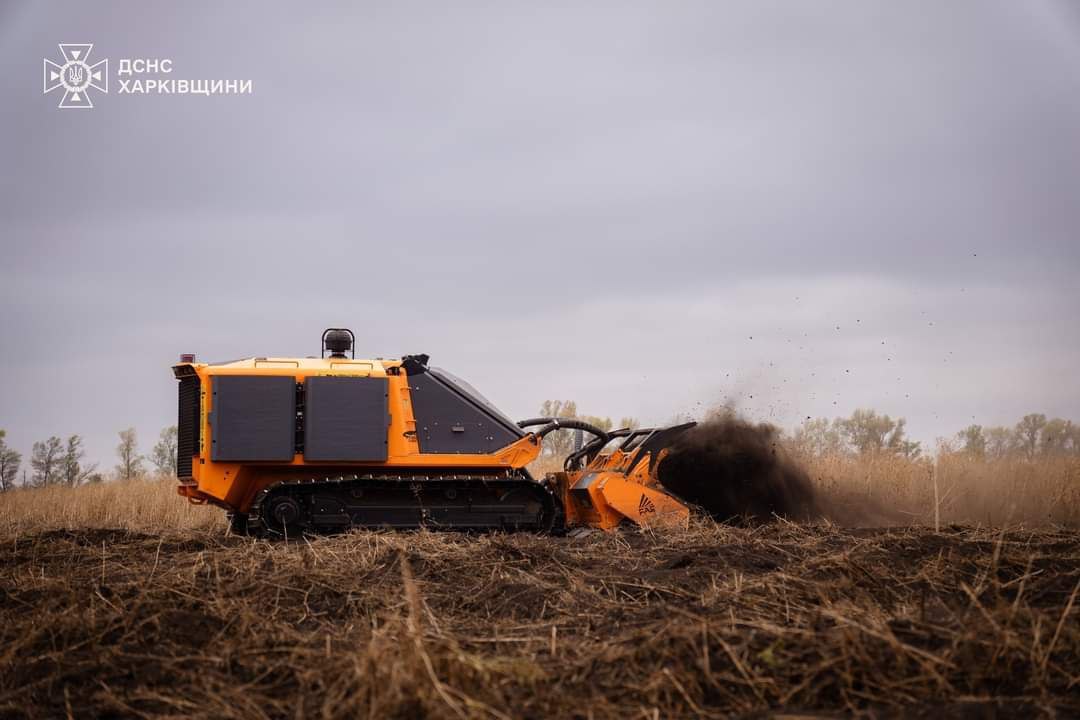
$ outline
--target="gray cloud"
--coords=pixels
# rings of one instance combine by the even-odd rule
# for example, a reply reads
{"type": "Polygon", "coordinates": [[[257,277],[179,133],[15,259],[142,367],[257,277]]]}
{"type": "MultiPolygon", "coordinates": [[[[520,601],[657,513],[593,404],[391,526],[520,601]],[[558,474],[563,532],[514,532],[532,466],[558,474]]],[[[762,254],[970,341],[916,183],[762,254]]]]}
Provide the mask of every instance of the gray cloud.
{"type": "Polygon", "coordinates": [[[210,358],[312,352],[321,327],[342,322],[357,329],[363,353],[391,356],[424,349],[517,415],[531,414],[546,396],[576,397],[587,412],[663,420],[735,396],[750,414],[783,422],[870,405],[908,418],[915,435],[927,440],[971,422],[1005,423],[1032,409],[1080,418],[1077,270],[1080,252],[1080,16],[1068,2],[1023,3],[699,3],[545,7],[503,4],[283,5],[198,3],[173,6],[8,3],[0,8],[0,160],[0,297],[4,300],[0,424],[21,449],[52,433],[84,433],[96,458],[108,462],[116,430],[135,423],[146,442],[175,414],[168,365],[184,350],[210,358]],[[104,96],[92,111],[60,111],[40,90],[41,57],[56,55],[55,43],[86,39],[99,57],[171,57],[176,78],[252,78],[256,94],[235,98],[104,96]]]}

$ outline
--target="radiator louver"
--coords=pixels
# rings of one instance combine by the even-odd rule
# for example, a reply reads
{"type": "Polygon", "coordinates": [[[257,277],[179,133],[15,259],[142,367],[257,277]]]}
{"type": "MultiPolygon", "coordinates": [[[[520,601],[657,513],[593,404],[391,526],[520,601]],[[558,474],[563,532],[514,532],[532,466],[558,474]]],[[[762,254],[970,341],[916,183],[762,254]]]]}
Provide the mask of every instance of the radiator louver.
{"type": "Polygon", "coordinates": [[[179,382],[179,392],[177,435],[177,477],[183,478],[192,476],[192,458],[199,452],[200,434],[200,379],[196,376],[182,377],[179,382]]]}

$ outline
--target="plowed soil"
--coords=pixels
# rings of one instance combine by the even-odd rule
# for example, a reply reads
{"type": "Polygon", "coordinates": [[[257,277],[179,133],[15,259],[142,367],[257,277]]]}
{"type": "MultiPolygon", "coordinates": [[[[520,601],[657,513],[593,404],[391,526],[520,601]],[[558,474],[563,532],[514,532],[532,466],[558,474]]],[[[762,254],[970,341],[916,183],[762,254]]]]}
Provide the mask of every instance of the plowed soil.
{"type": "Polygon", "coordinates": [[[154,535],[107,529],[41,532],[0,537],[0,717],[104,717],[322,718],[385,717],[639,718],[800,714],[884,717],[1073,717],[1080,714],[1080,534],[1068,530],[857,529],[779,523],[737,528],[697,519],[688,531],[654,535],[633,530],[582,537],[363,532],[291,543],[255,541],[206,532],[154,535]]]}

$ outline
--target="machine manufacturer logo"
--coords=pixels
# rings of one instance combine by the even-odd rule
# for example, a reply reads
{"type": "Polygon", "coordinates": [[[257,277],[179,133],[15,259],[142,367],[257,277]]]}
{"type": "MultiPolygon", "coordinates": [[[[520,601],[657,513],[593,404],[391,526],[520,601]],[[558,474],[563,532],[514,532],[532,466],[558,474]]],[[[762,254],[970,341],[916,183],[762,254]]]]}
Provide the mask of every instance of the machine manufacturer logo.
{"type": "Polygon", "coordinates": [[[58,89],[63,89],[63,94],[58,107],[62,109],[85,108],[93,108],[90,93],[91,89],[108,94],[108,59],[103,59],[91,65],[89,59],[94,44],[82,44],[60,43],[59,48],[64,64],[58,64],[44,58],[43,93],[47,94],[58,89]]]}
{"type": "Polygon", "coordinates": [[[654,504],[646,495],[642,494],[638,508],[639,515],[642,515],[657,512],[654,504]]]}

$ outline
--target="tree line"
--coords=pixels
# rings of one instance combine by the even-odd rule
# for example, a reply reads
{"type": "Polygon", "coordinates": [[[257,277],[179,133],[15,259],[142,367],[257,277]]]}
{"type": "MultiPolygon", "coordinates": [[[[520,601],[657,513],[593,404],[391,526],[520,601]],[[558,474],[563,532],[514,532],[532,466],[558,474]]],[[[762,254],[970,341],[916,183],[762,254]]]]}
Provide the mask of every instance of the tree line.
{"type": "Polygon", "coordinates": [[[954,439],[943,441],[943,449],[967,452],[981,458],[996,459],[1018,456],[1033,459],[1038,456],[1080,456],[1080,426],[1062,418],[1048,418],[1043,414],[1027,414],[1013,427],[995,426],[989,427],[973,424],[958,433],[954,439]]]}
{"type": "MultiPolygon", "coordinates": [[[[963,452],[981,459],[993,460],[1058,456],[1080,456],[1080,426],[1069,420],[1034,413],[1026,415],[1013,426],[984,426],[973,423],[951,437],[938,439],[938,451],[946,453],[963,452]]],[[[868,409],[858,409],[848,418],[823,419],[807,418],[795,431],[791,438],[794,449],[805,453],[820,456],[842,454],[866,455],[871,454],[890,454],[915,459],[922,454],[921,444],[907,439],[905,418],[895,419],[868,409]]]]}
{"type": "MultiPolygon", "coordinates": [[[[780,431],[779,436],[797,452],[815,456],[846,455],[892,455],[914,460],[924,455],[923,443],[909,439],[906,418],[894,418],[871,409],[857,409],[849,416],[830,419],[808,417],[791,432],[780,431]]],[[[1025,415],[1016,425],[986,427],[975,424],[968,426],[951,437],[938,439],[936,448],[941,452],[964,452],[979,458],[994,460],[1015,457],[1031,459],[1046,456],[1080,456],[1080,425],[1061,418],[1050,418],[1038,413],[1025,415]]],[[[636,418],[622,418],[616,426],[610,418],[578,414],[576,401],[547,400],[540,408],[540,416],[574,418],[584,420],[607,430],[617,427],[640,427],[636,418]]],[[[546,455],[565,456],[571,452],[574,440],[572,431],[558,431],[545,438],[544,451],[546,455]]]]}
{"type": "MultiPolygon", "coordinates": [[[[78,433],[63,439],[57,435],[33,444],[28,468],[22,468],[21,478],[22,454],[6,444],[6,430],[0,429],[0,492],[12,489],[18,485],[34,488],[57,486],[75,487],[82,484],[103,482],[106,478],[106,473],[98,470],[97,463],[85,463],[84,439],[78,433]]],[[[130,479],[143,475],[149,462],[160,476],[174,476],[176,472],[177,429],[175,425],[163,428],[148,457],[139,452],[137,433],[133,427],[118,432],[119,442],[116,447],[117,463],[112,474],[115,479],[130,479]]]]}
{"type": "Polygon", "coordinates": [[[922,453],[921,443],[907,438],[906,418],[893,418],[870,409],[857,409],[848,418],[807,418],[794,432],[790,439],[794,449],[807,455],[822,456],[846,454],[864,455],[875,454],[890,454],[915,459],[922,453]]]}

